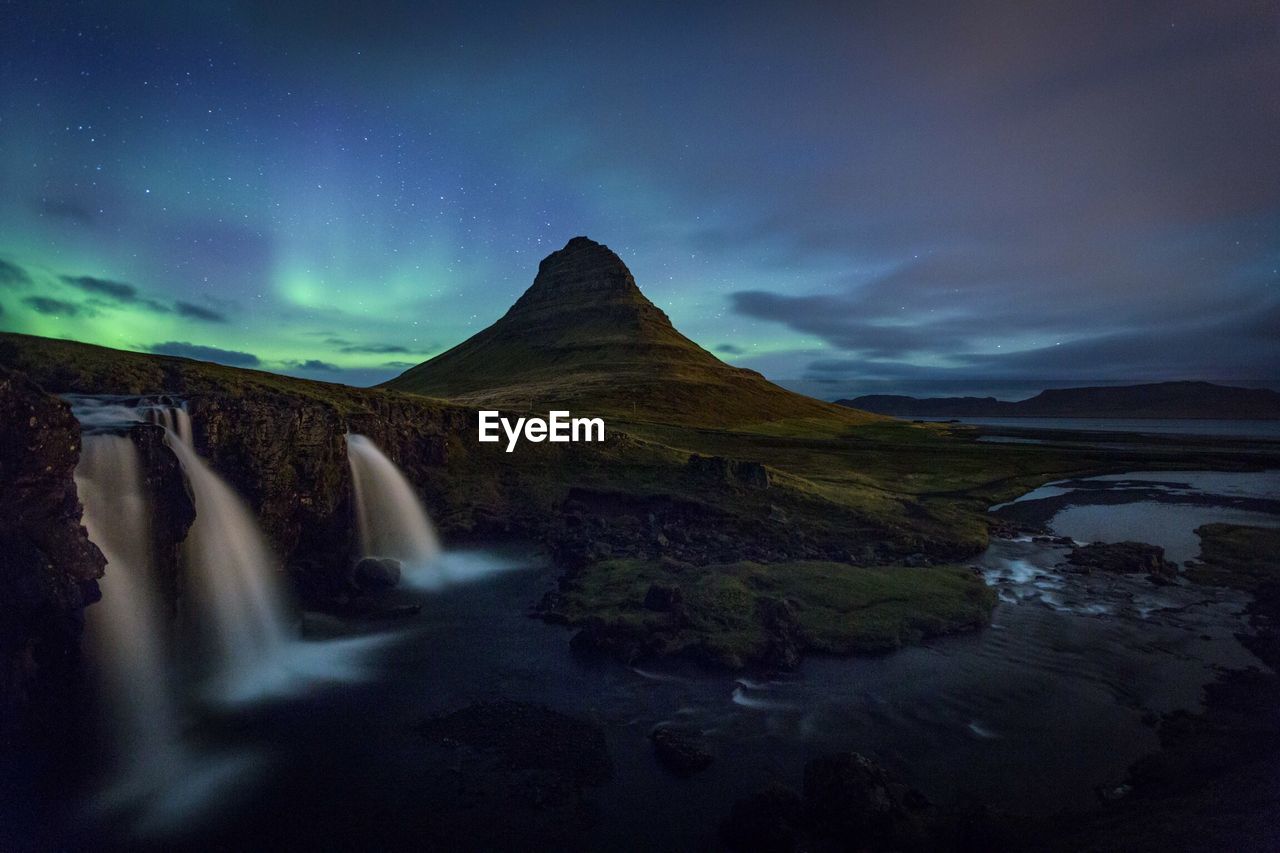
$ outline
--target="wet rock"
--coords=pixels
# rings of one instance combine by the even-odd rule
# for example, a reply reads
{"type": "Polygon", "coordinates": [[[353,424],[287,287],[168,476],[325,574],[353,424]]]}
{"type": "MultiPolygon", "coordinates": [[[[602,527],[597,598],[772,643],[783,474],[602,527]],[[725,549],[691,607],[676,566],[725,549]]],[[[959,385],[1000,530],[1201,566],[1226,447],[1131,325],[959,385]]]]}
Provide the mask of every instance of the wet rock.
{"type": "Polygon", "coordinates": [[[889,792],[889,778],[883,768],[858,753],[844,753],[815,759],[806,765],[804,776],[804,794],[806,817],[817,833],[836,838],[877,838],[887,836],[891,827],[895,806],[889,792]]]}
{"type": "Polygon", "coordinates": [[[656,758],[667,770],[680,777],[689,777],[709,767],[715,758],[703,747],[701,733],[672,726],[660,726],[651,732],[650,737],[656,758]]]}
{"type": "Polygon", "coordinates": [[[1135,542],[1128,541],[1116,543],[1097,542],[1073,548],[1067,555],[1067,563],[1087,572],[1094,570],[1117,573],[1145,573],[1154,581],[1175,581],[1178,574],[1176,564],[1164,559],[1164,549],[1158,546],[1135,542]]]}
{"type": "Polygon", "coordinates": [[[129,436],[138,450],[146,493],[150,496],[150,531],[152,536],[157,588],[169,619],[175,618],[181,583],[179,562],[181,549],[196,514],[179,461],[164,439],[164,431],[159,425],[146,423],[133,426],[129,436]]]}
{"type": "Polygon", "coordinates": [[[371,556],[360,559],[353,568],[351,576],[352,582],[357,589],[363,592],[379,591],[395,587],[400,581],[402,570],[401,562],[393,558],[371,556]]]}
{"type": "Polygon", "coordinates": [[[832,842],[840,849],[915,849],[925,844],[930,830],[931,806],[921,793],[893,779],[884,768],[860,754],[850,752],[819,757],[806,764],[804,776],[804,802],[806,826],[813,837],[832,842]]]}
{"type": "Polygon", "coordinates": [[[787,787],[775,783],[752,795],[735,802],[729,815],[720,825],[720,836],[730,850],[760,853],[789,853],[800,849],[804,819],[804,804],[799,794],[787,787]]]}
{"type": "Polygon", "coordinates": [[[399,845],[405,849],[529,850],[589,850],[583,834],[598,818],[599,809],[590,798],[592,789],[608,781],[613,771],[601,726],[534,704],[507,700],[480,703],[428,720],[416,728],[428,742],[431,753],[423,758],[435,766],[431,776],[439,777],[441,767],[448,767],[447,783],[435,786],[429,798],[414,802],[408,810],[397,808],[379,815],[394,822],[421,816],[423,833],[411,844],[399,845]]]}
{"type": "Polygon", "coordinates": [[[504,768],[516,771],[542,771],[575,786],[596,786],[608,781],[612,774],[612,765],[606,745],[604,731],[599,725],[560,713],[541,705],[507,700],[477,703],[455,712],[425,721],[416,728],[420,735],[437,742],[464,746],[496,758],[504,768]]]}

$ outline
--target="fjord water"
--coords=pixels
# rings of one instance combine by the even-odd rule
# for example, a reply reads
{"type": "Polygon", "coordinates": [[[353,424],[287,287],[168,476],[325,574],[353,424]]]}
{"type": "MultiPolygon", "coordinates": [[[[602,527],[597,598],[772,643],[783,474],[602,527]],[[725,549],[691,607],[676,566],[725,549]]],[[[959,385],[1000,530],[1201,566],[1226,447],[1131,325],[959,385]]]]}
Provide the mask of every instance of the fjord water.
{"type": "Polygon", "coordinates": [[[347,434],[348,457],[352,476],[357,526],[362,556],[391,557],[417,568],[438,557],[440,550],[438,538],[423,505],[402,473],[369,438],[357,434],[347,434]]]}

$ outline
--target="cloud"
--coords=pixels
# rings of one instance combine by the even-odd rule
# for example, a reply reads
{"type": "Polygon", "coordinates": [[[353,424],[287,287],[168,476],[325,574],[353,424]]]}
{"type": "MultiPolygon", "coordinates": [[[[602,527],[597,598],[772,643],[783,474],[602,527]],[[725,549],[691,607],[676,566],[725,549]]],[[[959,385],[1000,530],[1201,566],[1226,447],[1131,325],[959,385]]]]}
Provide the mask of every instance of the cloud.
{"type": "Polygon", "coordinates": [[[118,301],[127,302],[135,301],[138,297],[137,289],[131,284],[88,276],[70,276],[64,275],[60,277],[63,282],[88,293],[105,296],[118,301]]]}
{"type": "Polygon", "coordinates": [[[183,342],[171,341],[150,345],[149,351],[156,354],[176,356],[214,362],[237,367],[252,367],[260,365],[260,359],[254,354],[183,342]]]}
{"type": "Polygon", "coordinates": [[[312,371],[333,372],[340,372],[341,368],[334,364],[315,359],[309,359],[304,361],[289,361],[285,362],[286,366],[292,369],[312,371]]]}
{"type": "Polygon", "coordinates": [[[80,307],[73,303],[41,296],[26,297],[23,302],[38,313],[51,316],[77,316],[80,312],[80,307]]]}
{"type": "Polygon", "coordinates": [[[714,348],[716,352],[732,355],[744,354],[745,350],[740,347],[730,343],[721,343],[714,348]]]}
{"type": "Polygon", "coordinates": [[[183,317],[217,323],[228,323],[228,318],[220,312],[180,300],[175,302],[174,309],[176,313],[183,317]]]}
{"type": "Polygon", "coordinates": [[[365,344],[355,343],[342,338],[332,337],[327,339],[325,343],[339,348],[339,352],[350,354],[360,353],[369,354],[407,354],[411,352],[406,346],[390,344],[365,344]]]}
{"type": "Polygon", "coordinates": [[[0,286],[23,286],[31,283],[31,279],[26,270],[13,263],[0,258],[0,286]]]}
{"type": "Polygon", "coordinates": [[[89,294],[107,299],[119,304],[139,306],[157,313],[173,313],[171,308],[155,300],[141,295],[137,287],[131,284],[92,276],[75,276],[63,275],[59,277],[62,282],[89,294]]]}

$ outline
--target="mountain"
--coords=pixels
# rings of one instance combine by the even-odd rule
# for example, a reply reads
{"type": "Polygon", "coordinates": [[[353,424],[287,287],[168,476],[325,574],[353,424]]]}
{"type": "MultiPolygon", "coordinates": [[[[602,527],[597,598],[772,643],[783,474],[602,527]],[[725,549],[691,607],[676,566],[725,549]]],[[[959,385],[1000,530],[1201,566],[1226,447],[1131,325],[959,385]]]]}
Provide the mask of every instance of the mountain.
{"type": "Polygon", "coordinates": [[[889,395],[871,395],[837,401],[838,405],[900,417],[996,417],[1218,419],[1280,419],[1280,393],[1271,390],[1245,388],[1193,381],[1179,381],[1114,387],[1089,387],[1048,390],[1023,401],[1003,401],[990,397],[917,398],[889,395]]]}
{"type": "Polygon", "coordinates": [[[496,323],[449,350],[409,370],[382,386],[393,390],[451,399],[465,404],[508,409],[545,411],[553,408],[676,424],[719,426],[812,417],[856,423],[868,420],[866,415],[785,390],[756,372],[727,365],[675,329],[666,314],[643,295],[625,264],[611,249],[585,237],[576,237],[541,262],[533,284],[496,323]]]}

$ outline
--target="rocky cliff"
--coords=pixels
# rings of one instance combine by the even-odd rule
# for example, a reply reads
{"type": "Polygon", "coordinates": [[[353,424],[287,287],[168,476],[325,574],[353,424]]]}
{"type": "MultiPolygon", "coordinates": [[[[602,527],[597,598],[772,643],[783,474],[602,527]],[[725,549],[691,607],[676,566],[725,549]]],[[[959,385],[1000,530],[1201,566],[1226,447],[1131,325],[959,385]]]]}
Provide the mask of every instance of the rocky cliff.
{"type": "Polygon", "coordinates": [[[99,597],[97,583],[106,562],[83,528],[73,473],[80,451],[80,430],[66,403],[48,395],[23,375],[0,368],[0,513],[0,655],[0,737],[9,737],[28,715],[39,718],[59,705],[58,694],[76,667],[82,608],[99,597]]]}

